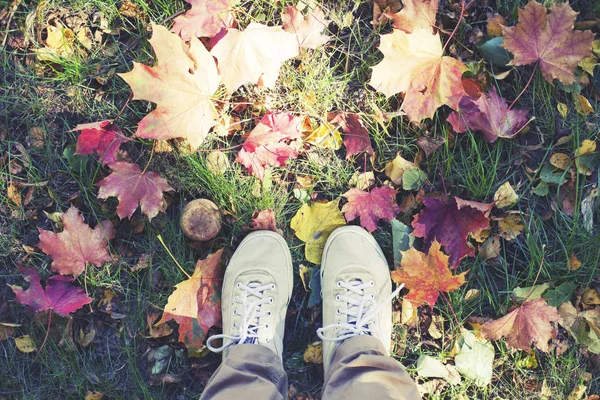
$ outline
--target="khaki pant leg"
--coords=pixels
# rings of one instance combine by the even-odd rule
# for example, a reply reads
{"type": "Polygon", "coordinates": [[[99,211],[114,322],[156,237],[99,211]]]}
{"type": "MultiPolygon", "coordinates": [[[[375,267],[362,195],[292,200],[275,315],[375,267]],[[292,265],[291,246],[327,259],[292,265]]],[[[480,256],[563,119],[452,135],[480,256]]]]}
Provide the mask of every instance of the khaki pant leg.
{"type": "Polygon", "coordinates": [[[380,400],[392,399],[397,400],[410,400],[421,399],[416,384],[411,378],[400,363],[387,355],[384,347],[379,339],[366,335],[361,335],[347,340],[337,348],[324,386],[322,400],[363,400],[367,399],[380,400]]]}
{"type": "Polygon", "coordinates": [[[263,346],[254,344],[240,344],[232,347],[228,355],[210,379],[200,399],[205,400],[235,400],[240,399],[263,400],[286,400],[288,388],[287,376],[278,355],[271,350],[263,346]]]}

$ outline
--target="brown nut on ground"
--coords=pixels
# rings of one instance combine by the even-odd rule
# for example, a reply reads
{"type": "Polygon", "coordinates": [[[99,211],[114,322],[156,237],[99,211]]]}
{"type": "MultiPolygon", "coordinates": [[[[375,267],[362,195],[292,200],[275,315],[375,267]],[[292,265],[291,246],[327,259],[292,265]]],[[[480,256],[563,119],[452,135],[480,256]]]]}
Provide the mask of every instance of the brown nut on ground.
{"type": "Polygon", "coordinates": [[[219,232],[221,228],[221,215],[218,208],[215,203],[207,199],[198,199],[190,202],[184,207],[181,217],[180,222],[181,227],[186,237],[195,241],[207,241],[214,238],[219,232]]]}

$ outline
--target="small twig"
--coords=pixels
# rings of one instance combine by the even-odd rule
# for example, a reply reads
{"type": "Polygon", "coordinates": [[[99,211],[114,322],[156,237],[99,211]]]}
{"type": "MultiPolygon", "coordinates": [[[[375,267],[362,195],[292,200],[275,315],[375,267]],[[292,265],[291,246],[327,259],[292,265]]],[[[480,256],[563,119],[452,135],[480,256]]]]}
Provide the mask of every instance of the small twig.
{"type": "Polygon", "coordinates": [[[534,77],[537,70],[538,64],[538,62],[536,62],[534,66],[534,70],[533,70],[531,75],[527,83],[520,93],[519,94],[513,101],[510,105],[507,110],[507,112],[512,109],[512,108],[516,102],[523,94],[526,90],[532,81],[533,77],[534,77]]]}
{"type": "Polygon", "coordinates": [[[157,235],[157,237],[160,242],[163,246],[172,259],[179,268],[188,278],[189,279],[191,279],[191,277],[182,267],[175,258],[169,249],[164,242],[162,237],[161,235],[157,235]]]}
{"type": "Polygon", "coordinates": [[[34,361],[36,360],[44,346],[46,342],[49,335],[49,332],[52,319],[52,315],[53,313],[51,308],[49,311],[48,324],[45,336],[43,341],[40,347],[33,360],[34,361]]]}
{"type": "Polygon", "coordinates": [[[124,111],[127,106],[132,99],[133,97],[133,92],[131,92],[128,98],[120,110],[118,114],[112,121],[113,124],[120,118],[124,111]]]}
{"type": "Polygon", "coordinates": [[[449,307],[457,325],[458,326],[460,326],[461,325],[449,300],[443,291],[439,291],[440,295],[444,298],[449,307]]]}

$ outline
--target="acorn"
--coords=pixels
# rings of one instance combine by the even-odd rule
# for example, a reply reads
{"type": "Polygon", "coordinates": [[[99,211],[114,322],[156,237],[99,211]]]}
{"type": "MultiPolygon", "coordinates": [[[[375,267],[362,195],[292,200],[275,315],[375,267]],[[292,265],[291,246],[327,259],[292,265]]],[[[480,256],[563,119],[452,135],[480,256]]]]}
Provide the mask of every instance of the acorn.
{"type": "Polygon", "coordinates": [[[207,199],[197,199],[188,203],[183,210],[180,221],[180,225],[186,237],[194,241],[207,241],[212,239],[217,236],[221,228],[221,214],[215,203],[207,199]]]}

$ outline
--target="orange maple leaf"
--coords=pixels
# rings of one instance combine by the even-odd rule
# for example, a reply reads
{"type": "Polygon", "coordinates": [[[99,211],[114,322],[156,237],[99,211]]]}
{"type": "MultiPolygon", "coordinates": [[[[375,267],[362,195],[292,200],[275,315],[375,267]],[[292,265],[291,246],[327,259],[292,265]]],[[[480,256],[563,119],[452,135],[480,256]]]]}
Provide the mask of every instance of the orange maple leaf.
{"type": "Polygon", "coordinates": [[[429,29],[418,28],[409,34],[401,30],[394,30],[391,34],[382,35],[379,49],[384,55],[384,59],[373,68],[372,78],[369,84],[378,91],[383,93],[388,97],[401,92],[405,93],[401,109],[405,111],[411,121],[418,122],[425,118],[432,118],[436,110],[444,104],[456,109],[460,99],[465,94],[462,83],[462,73],[468,69],[460,60],[447,56],[443,56],[443,48],[438,34],[429,29]]]}
{"type": "Polygon", "coordinates": [[[565,85],[569,85],[575,82],[574,70],[584,58],[592,56],[592,43],[595,35],[590,31],[573,31],[576,14],[568,3],[557,2],[552,5],[548,15],[544,5],[532,0],[525,8],[519,10],[519,23],[514,27],[502,27],[504,40],[503,47],[514,55],[514,59],[508,64],[519,66],[538,62],[543,75],[548,82],[552,83],[553,79],[557,79],[565,85]]]}
{"type": "Polygon", "coordinates": [[[169,297],[162,317],[156,326],[173,319],[179,324],[179,341],[187,346],[189,352],[193,354],[195,350],[200,348],[208,330],[213,326],[221,324],[221,289],[224,270],[221,266],[221,257],[224,249],[220,249],[203,260],[198,260],[193,275],[186,280],[174,286],[177,287],[169,297]]]}
{"type": "Polygon", "coordinates": [[[439,0],[403,0],[403,8],[398,12],[394,14],[388,14],[387,17],[393,20],[393,27],[404,31],[410,33],[417,29],[431,29],[431,27],[435,25],[439,0]]]}
{"type": "Polygon", "coordinates": [[[133,70],[127,73],[119,74],[133,89],[133,99],[147,100],[157,104],[157,108],[139,122],[136,136],[157,139],[186,138],[194,148],[199,147],[206,137],[210,128],[216,124],[218,114],[211,98],[216,91],[220,80],[214,59],[199,40],[194,37],[191,38],[189,48],[180,37],[159,25],[152,25],[153,33],[150,43],[155,51],[158,63],[153,67],[135,62],[133,70]]]}
{"type": "Polygon", "coordinates": [[[437,300],[440,292],[450,292],[455,290],[465,283],[465,276],[468,271],[462,273],[458,275],[452,275],[449,266],[449,257],[441,251],[441,245],[434,240],[427,254],[421,252],[413,248],[402,253],[401,268],[396,268],[391,274],[392,280],[398,283],[403,283],[411,292],[404,297],[417,303],[426,303],[433,307],[437,300]]]}
{"type": "Polygon", "coordinates": [[[549,351],[548,341],[556,336],[556,328],[549,323],[558,321],[559,315],[557,309],[546,304],[546,300],[542,298],[532,300],[528,301],[517,307],[502,318],[492,321],[486,322],[482,327],[482,333],[487,339],[497,340],[503,336],[507,339],[507,344],[513,347],[527,351],[531,350],[531,345],[533,341],[537,348],[545,352],[549,351]]]}

